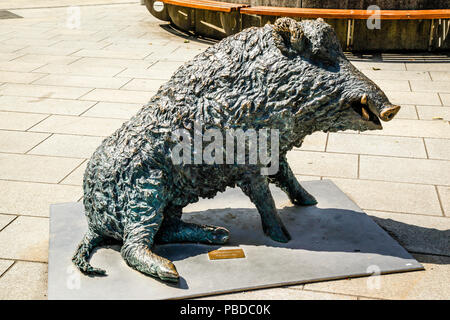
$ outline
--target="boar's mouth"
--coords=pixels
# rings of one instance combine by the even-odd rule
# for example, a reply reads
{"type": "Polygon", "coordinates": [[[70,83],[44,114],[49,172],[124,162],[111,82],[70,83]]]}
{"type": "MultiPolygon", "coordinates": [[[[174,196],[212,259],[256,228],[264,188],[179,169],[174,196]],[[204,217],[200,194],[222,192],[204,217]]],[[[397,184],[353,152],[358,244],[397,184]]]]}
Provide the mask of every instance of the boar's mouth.
{"type": "Polygon", "coordinates": [[[367,121],[372,123],[381,128],[381,124],[380,120],[376,114],[371,111],[367,104],[362,103],[361,99],[353,100],[350,104],[351,108],[360,116],[363,121],[367,121]]]}

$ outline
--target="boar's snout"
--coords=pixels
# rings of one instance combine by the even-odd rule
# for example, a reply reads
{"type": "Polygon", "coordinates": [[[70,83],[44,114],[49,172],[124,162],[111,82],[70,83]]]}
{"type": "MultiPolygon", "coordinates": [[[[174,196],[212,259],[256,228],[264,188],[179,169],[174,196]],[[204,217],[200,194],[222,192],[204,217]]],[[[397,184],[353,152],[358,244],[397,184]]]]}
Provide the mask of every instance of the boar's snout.
{"type": "Polygon", "coordinates": [[[359,102],[361,109],[360,113],[362,118],[367,121],[372,121],[379,124],[381,129],[381,124],[378,119],[386,122],[392,120],[399,111],[401,107],[396,105],[391,104],[387,99],[384,94],[380,95],[374,95],[373,99],[369,99],[368,95],[364,94],[361,98],[359,102]]]}
{"type": "Polygon", "coordinates": [[[400,109],[400,106],[392,105],[389,104],[384,106],[380,113],[380,119],[384,121],[389,121],[393,119],[400,109]]]}
{"type": "Polygon", "coordinates": [[[353,128],[361,131],[370,130],[377,130],[382,129],[381,121],[391,121],[400,110],[400,106],[394,105],[389,102],[383,93],[381,94],[377,89],[376,94],[367,95],[367,94],[358,95],[354,98],[350,100],[350,105],[354,112],[353,115],[357,115],[355,123],[356,126],[352,126],[353,128]]]}

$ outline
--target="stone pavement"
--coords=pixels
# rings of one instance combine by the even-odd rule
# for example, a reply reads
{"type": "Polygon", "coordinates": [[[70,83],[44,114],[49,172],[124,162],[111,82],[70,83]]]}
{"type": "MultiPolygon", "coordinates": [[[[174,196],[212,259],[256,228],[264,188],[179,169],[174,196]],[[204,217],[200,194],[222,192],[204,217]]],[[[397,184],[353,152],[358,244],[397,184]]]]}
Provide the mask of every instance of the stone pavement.
{"type": "MultiPolygon", "coordinates": [[[[82,196],[82,176],[87,159],[103,138],[111,133],[140,108],[181,64],[208,47],[210,43],[185,38],[172,33],[135,1],[92,0],[88,1],[11,1],[0,1],[0,9],[7,9],[23,18],[0,20],[0,299],[45,299],[47,286],[48,232],[48,216],[50,203],[79,201],[82,196]],[[74,12],[61,5],[91,4],[80,7],[81,19],[78,29],[70,29],[78,23],[73,17],[74,12]]],[[[289,160],[300,180],[330,178],[378,223],[386,229],[425,266],[426,271],[382,276],[376,279],[367,278],[333,281],[219,296],[214,298],[266,299],[450,299],[450,57],[446,54],[382,54],[349,56],[354,64],[383,88],[393,103],[401,104],[403,108],[395,120],[384,124],[385,130],[360,134],[356,132],[317,134],[309,137],[302,148],[289,153],[289,160]],[[379,285],[373,286],[368,283],[376,280],[379,285]]]]}

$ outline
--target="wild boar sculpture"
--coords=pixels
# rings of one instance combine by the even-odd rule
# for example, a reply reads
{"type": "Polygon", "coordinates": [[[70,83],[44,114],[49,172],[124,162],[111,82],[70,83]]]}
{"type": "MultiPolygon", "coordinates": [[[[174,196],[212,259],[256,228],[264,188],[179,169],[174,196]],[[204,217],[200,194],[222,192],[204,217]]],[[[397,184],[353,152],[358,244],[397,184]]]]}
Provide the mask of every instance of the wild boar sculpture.
{"type": "Polygon", "coordinates": [[[179,276],[172,262],[152,252],[153,243],[193,242],[223,244],[229,239],[229,231],[221,227],[186,223],[181,219],[183,207],[202,198],[211,198],[228,187],[239,186],[255,205],[261,217],[264,233],[277,242],[288,242],[290,237],[277,212],[268,184],[273,183],[282,189],[295,205],[314,205],[317,201],[297,181],[286,159],[286,153],[294,147],[300,147],[305,136],[317,131],[332,132],[349,129],[361,131],[383,129],[379,120],[390,121],[401,108],[390,103],[383,91],[351,64],[343,54],[334,30],[321,19],[298,21],[288,18],[280,18],[272,25],[250,28],[220,41],[180,67],[141,110],[101,144],[91,157],[84,175],[84,206],[89,227],[72,260],[83,273],[103,275],[106,271],[90,265],[89,260],[93,249],[111,239],[122,242],[121,255],[128,265],[145,274],[167,281],[178,281],[179,276]],[[193,121],[200,121],[205,129],[213,128],[225,133],[226,129],[239,128],[244,130],[268,128],[279,132],[279,170],[273,175],[262,175],[260,170],[263,164],[174,164],[170,155],[177,142],[173,138],[173,131],[182,128],[194,134],[193,121]]]}

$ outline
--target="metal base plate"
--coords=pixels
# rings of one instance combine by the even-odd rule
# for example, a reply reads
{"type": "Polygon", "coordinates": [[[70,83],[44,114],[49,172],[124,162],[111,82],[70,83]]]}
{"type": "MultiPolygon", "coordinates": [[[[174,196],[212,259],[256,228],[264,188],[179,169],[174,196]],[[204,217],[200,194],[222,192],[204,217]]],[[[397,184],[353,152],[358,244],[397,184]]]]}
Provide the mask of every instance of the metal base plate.
{"type": "Polygon", "coordinates": [[[174,263],[180,275],[179,284],[169,284],[144,275],[128,267],[120,254],[120,246],[101,247],[94,253],[91,260],[92,265],[106,270],[108,275],[104,277],[89,277],[82,274],[72,265],[71,258],[87,227],[81,203],[53,204],[50,209],[50,233],[48,299],[171,299],[195,297],[253,289],[369,275],[376,271],[380,274],[424,269],[420,264],[329,180],[305,182],[301,184],[318,199],[318,206],[300,207],[293,206],[282,191],[274,187],[272,191],[280,215],[292,238],[291,242],[284,244],[275,242],[263,234],[260,218],[254,206],[240,189],[230,189],[212,199],[205,199],[185,208],[183,219],[190,222],[215,225],[226,227],[231,233],[230,242],[224,246],[193,244],[156,245],[154,249],[156,253],[169,259],[174,263]],[[208,253],[213,250],[242,248],[245,258],[209,260],[208,253]]]}

